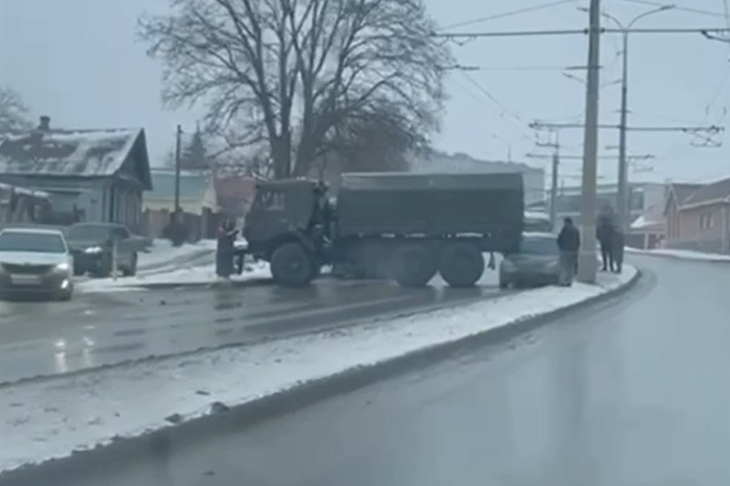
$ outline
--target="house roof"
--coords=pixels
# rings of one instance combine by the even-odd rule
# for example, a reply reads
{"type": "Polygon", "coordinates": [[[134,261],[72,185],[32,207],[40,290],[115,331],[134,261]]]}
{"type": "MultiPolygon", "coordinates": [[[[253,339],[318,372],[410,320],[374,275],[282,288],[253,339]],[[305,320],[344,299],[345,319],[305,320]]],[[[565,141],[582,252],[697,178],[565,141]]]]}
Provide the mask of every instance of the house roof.
{"type": "Polygon", "coordinates": [[[143,129],[112,129],[106,130],[34,130],[29,132],[6,135],[4,140],[0,141],[0,173],[26,176],[32,175],[86,177],[102,177],[114,175],[119,171],[132,150],[142,145],[144,164],[149,165],[143,129]]]}
{"type": "Polygon", "coordinates": [[[666,224],[664,217],[663,205],[658,204],[649,207],[649,208],[631,223],[630,229],[634,231],[660,230],[664,228],[666,224]]]}
{"type": "Polygon", "coordinates": [[[692,183],[673,183],[668,186],[668,190],[664,208],[664,214],[666,214],[668,205],[671,200],[675,200],[678,206],[682,206],[685,202],[694,192],[702,187],[702,184],[692,183]]]}
{"type": "MultiPolygon", "coordinates": [[[[195,200],[203,199],[209,187],[211,178],[211,174],[206,171],[181,171],[180,176],[180,195],[181,199],[195,200]]],[[[154,169],[151,173],[153,185],[153,190],[145,196],[146,199],[155,200],[173,200],[175,196],[175,171],[154,169]]]]}
{"type": "Polygon", "coordinates": [[[725,202],[730,203],[730,178],[726,178],[709,184],[703,185],[696,189],[690,196],[685,199],[681,205],[682,208],[695,207],[699,207],[704,205],[725,202]]]}

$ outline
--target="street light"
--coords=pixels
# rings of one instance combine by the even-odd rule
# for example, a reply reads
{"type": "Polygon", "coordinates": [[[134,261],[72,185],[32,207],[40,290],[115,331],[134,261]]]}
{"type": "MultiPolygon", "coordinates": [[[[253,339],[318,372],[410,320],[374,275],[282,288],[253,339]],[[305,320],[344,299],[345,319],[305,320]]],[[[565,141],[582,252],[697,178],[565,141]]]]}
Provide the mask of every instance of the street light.
{"type": "MultiPolygon", "coordinates": [[[[628,228],[629,211],[628,184],[628,173],[626,152],[627,146],[627,126],[628,56],[628,38],[632,27],[640,20],[654,14],[674,9],[676,5],[663,5],[645,12],[633,18],[626,26],[613,16],[604,12],[601,15],[615,23],[621,31],[623,44],[622,51],[623,64],[622,69],[621,92],[621,109],[620,122],[618,179],[617,224],[625,233],[628,228]]],[[[587,9],[578,8],[585,11],[587,9]]]]}

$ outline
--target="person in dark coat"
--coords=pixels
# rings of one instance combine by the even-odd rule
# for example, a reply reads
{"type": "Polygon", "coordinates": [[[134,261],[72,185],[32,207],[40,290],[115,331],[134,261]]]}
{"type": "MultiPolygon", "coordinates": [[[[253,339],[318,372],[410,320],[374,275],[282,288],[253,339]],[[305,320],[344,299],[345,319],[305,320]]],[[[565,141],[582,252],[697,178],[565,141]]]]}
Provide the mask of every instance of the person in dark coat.
{"type": "Polygon", "coordinates": [[[222,278],[229,278],[234,271],[234,264],[235,242],[238,232],[235,228],[235,224],[228,220],[223,222],[218,232],[216,258],[216,274],[222,278]]]}
{"type": "Polygon", "coordinates": [[[614,227],[611,245],[611,257],[615,265],[612,269],[615,273],[622,273],[622,266],[624,255],[625,237],[623,231],[618,227],[614,227]]]}
{"type": "Polygon", "coordinates": [[[614,265],[612,240],[614,229],[609,220],[604,218],[598,224],[596,232],[596,236],[599,243],[602,261],[602,271],[614,271],[614,265]]]}
{"type": "Polygon", "coordinates": [[[565,218],[563,226],[557,238],[557,245],[560,253],[559,260],[559,274],[558,285],[563,286],[571,286],[573,282],[577,270],[578,254],[580,247],[580,232],[575,226],[571,218],[565,218]]]}

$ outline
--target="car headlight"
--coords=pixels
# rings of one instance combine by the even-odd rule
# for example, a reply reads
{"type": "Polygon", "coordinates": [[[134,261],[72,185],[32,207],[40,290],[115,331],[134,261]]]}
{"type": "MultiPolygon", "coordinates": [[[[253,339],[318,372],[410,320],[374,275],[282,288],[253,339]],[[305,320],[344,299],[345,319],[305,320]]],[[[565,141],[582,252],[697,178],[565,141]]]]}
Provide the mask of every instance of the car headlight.
{"type": "Polygon", "coordinates": [[[67,262],[64,262],[57,264],[56,267],[55,267],[57,271],[68,271],[70,268],[70,264],[67,262]]]}
{"type": "Polygon", "coordinates": [[[100,253],[104,250],[99,246],[95,246],[87,248],[86,248],[84,252],[88,254],[95,254],[100,253]]]}

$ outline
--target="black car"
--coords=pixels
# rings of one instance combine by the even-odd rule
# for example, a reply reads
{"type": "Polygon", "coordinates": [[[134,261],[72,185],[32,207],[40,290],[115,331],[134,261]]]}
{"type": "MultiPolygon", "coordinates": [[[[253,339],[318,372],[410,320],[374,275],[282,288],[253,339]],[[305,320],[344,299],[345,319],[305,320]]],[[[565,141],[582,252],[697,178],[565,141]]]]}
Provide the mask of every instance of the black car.
{"type": "Polygon", "coordinates": [[[144,250],[146,243],[143,238],[133,235],[124,225],[112,223],[78,223],[68,227],[66,231],[66,238],[74,259],[74,273],[79,276],[88,273],[98,277],[106,277],[112,274],[115,264],[114,260],[116,256],[116,268],[125,276],[135,275],[137,268],[137,255],[144,250]]]}

